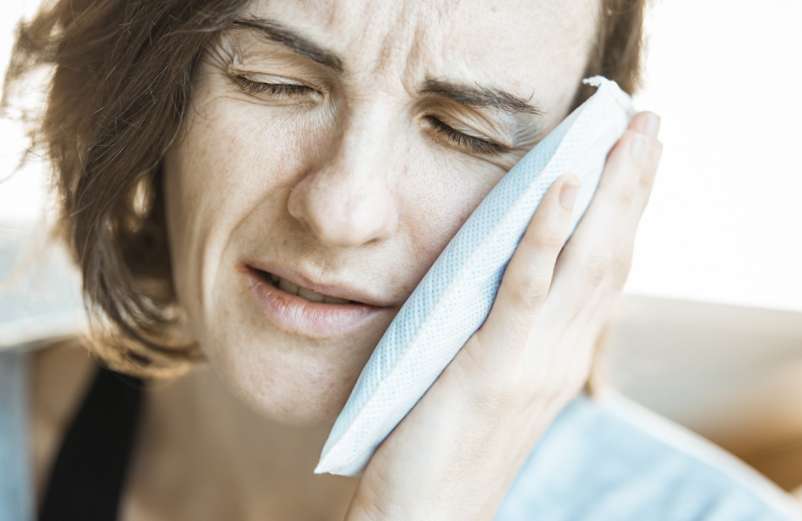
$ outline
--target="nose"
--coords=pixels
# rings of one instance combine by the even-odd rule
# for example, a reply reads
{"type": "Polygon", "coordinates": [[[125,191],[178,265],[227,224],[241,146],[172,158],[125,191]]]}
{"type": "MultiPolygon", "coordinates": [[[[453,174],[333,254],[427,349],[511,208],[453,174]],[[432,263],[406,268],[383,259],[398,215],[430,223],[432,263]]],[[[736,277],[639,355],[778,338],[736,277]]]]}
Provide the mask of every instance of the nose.
{"type": "Polygon", "coordinates": [[[346,117],[338,118],[339,124],[327,130],[325,143],[309,143],[314,147],[322,147],[310,154],[313,162],[300,162],[310,169],[292,189],[288,201],[288,211],[323,243],[339,246],[356,246],[380,240],[390,235],[397,225],[398,216],[391,191],[388,187],[394,177],[394,169],[404,167],[394,160],[389,108],[376,101],[353,108],[346,117]]]}

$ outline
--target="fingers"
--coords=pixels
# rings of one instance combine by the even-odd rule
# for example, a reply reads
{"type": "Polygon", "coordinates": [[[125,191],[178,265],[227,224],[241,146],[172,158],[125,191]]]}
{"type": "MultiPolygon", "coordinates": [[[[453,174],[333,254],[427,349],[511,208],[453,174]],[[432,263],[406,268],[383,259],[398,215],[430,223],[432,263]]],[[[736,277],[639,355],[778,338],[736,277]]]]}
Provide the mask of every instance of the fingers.
{"type": "Polygon", "coordinates": [[[534,353],[538,361],[533,362],[527,358],[527,348],[536,326],[537,312],[547,297],[553,276],[556,259],[570,232],[571,209],[578,185],[578,176],[571,174],[564,174],[552,183],[537,208],[506,269],[488,317],[448,366],[447,372],[464,382],[462,395],[475,410],[495,411],[502,407],[527,407],[529,393],[524,391],[535,381],[543,389],[561,387],[547,384],[548,378],[536,372],[555,367],[550,355],[558,340],[545,333],[538,343],[544,348],[534,353]],[[563,198],[570,204],[568,210],[560,203],[563,188],[567,190],[563,198]]]}
{"type": "MultiPolygon", "coordinates": [[[[656,138],[657,128],[653,129],[654,135],[646,134],[648,121],[647,112],[640,112],[632,119],[627,129],[608,155],[607,162],[593,201],[600,200],[598,205],[592,203],[586,215],[601,214],[611,217],[618,216],[620,221],[632,225],[638,224],[630,220],[625,220],[626,216],[639,217],[645,208],[655,177],[657,162],[662,150],[662,145],[656,138]]],[[[659,126],[659,120],[655,123],[659,126]]],[[[588,221],[592,219],[582,219],[588,221]]]]}
{"type": "Polygon", "coordinates": [[[579,178],[573,174],[562,174],[549,188],[535,212],[505,271],[493,305],[480,333],[493,340],[494,345],[504,347],[506,338],[510,339],[511,348],[520,344],[522,337],[532,325],[533,317],[548,295],[553,276],[556,260],[570,232],[570,217],[579,184],[579,178]]]}
{"type": "Polygon", "coordinates": [[[580,388],[587,375],[596,335],[606,317],[612,310],[628,273],[635,231],[652,186],[661,146],[653,136],[646,139],[645,154],[635,155],[633,146],[644,130],[644,113],[638,113],[608,155],[598,188],[586,212],[569,240],[572,211],[560,205],[560,192],[573,175],[565,173],[552,184],[534,214],[505,271],[495,300],[486,320],[449,365],[449,371],[463,375],[466,396],[473,396],[474,403],[488,403],[491,410],[499,403],[518,405],[530,395],[520,390],[535,386],[542,402],[561,402],[566,392],[571,393],[580,388]]]}
{"type": "Polygon", "coordinates": [[[651,193],[662,147],[657,139],[658,123],[648,135],[648,113],[640,112],[633,117],[627,129],[608,155],[604,171],[590,205],[557,261],[552,288],[553,297],[545,305],[543,311],[551,320],[559,320],[565,323],[588,320],[598,309],[607,308],[623,287],[629,274],[636,230],[651,193]]]}

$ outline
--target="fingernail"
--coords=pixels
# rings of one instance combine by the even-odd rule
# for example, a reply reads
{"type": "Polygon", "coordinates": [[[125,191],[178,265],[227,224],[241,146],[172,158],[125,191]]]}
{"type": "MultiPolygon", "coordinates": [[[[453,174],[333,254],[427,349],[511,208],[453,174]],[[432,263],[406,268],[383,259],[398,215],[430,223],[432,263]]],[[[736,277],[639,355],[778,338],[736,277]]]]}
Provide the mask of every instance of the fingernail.
{"type": "Polygon", "coordinates": [[[566,210],[570,210],[573,208],[578,192],[579,184],[579,180],[576,175],[572,174],[565,181],[560,191],[560,205],[566,210]]]}

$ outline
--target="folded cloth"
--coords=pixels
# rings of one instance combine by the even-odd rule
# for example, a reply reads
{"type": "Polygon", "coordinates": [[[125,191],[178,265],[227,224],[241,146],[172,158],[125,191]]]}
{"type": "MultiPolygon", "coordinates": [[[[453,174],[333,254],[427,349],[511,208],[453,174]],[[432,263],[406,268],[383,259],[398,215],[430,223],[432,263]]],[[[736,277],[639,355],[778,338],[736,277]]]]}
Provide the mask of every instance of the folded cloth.
{"type": "Polygon", "coordinates": [[[778,486],[733,455],[696,433],[649,410],[609,386],[591,396],[580,395],[565,407],[535,445],[512,484],[496,513],[494,521],[684,521],[802,521],[802,506],[778,486]]]}
{"type": "Polygon", "coordinates": [[[601,76],[581,80],[598,88],[596,92],[568,116],[504,175],[477,207],[446,246],[389,325],[360,374],[347,402],[335,421],[314,472],[350,476],[359,475],[376,448],[412,408],[469,338],[482,324],[490,311],[505,269],[543,196],[558,177],[569,172],[577,175],[581,182],[571,220],[571,235],[589,205],[602,173],[608,152],[623,133],[635,111],[630,98],[616,83],[601,76]]]}

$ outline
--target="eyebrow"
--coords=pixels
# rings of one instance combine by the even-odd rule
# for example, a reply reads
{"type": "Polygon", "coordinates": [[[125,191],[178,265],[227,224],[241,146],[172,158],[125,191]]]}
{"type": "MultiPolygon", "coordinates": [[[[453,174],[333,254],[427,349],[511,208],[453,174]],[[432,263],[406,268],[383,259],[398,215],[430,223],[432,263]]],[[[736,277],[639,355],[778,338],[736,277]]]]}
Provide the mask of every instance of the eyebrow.
{"type": "Polygon", "coordinates": [[[340,73],[344,72],[343,60],[333,52],[325,49],[295,31],[276,21],[259,17],[236,18],[231,22],[236,25],[256,30],[269,40],[284,45],[299,54],[340,73]]]}
{"type": "MultiPolygon", "coordinates": [[[[438,95],[469,106],[493,108],[512,113],[527,113],[540,117],[544,116],[546,112],[541,105],[528,99],[523,98],[499,88],[483,86],[476,82],[472,85],[434,78],[427,76],[420,91],[423,94],[438,95]]],[[[232,19],[233,24],[257,31],[268,40],[284,45],[293,51],[341,74],[345,71],[344,60],[334,52],[323,48],[298,32],[277,21],[261,17],[238,18],[232,19]]]]}
{"type": "Polygon", "coordinates": [[[483,86],[475,82],[475,86],[427,77],[420,93],[439,95],[467,105],[478,107],[490,107],[509,112],[534,114],[542,117],[546,111],[539,105],[531,101],[531,95],[529,101],[501,89],[483,86]]]}

